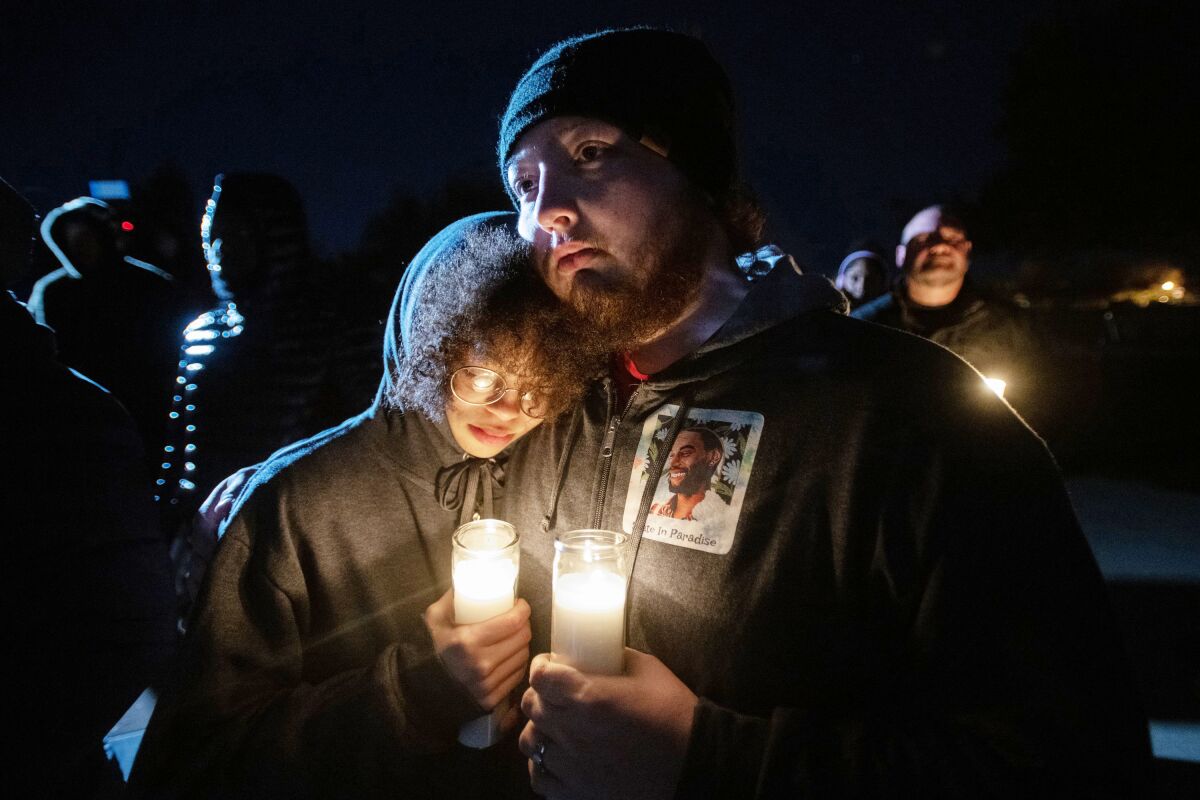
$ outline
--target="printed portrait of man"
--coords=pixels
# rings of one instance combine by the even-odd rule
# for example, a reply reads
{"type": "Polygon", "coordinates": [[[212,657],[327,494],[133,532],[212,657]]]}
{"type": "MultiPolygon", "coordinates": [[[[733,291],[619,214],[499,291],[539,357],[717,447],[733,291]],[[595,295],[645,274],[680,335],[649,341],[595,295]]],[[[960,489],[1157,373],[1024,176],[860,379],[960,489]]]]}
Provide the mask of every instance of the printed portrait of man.
{"type": "Polygon", "coordinates": [[[724,449],[720,438],[709,429],[699,426],[685,428],[677,435],[664,467],[666,488],[670,491],[670,499],[652,504],[650,513],[675,519],[704,522],[717,515],[723,515],[726,509],[724,501],[714,492],[710,491],[712,478],[720,468],[723,459],[724,449]]]}

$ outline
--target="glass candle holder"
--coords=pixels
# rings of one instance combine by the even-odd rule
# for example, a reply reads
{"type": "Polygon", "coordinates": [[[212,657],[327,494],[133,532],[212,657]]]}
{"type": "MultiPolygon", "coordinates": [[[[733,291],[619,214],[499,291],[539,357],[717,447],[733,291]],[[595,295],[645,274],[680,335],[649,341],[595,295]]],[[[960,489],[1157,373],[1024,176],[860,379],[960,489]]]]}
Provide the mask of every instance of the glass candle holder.
{"type": "Polygon", "coordinates": [[[622,674],[624,666],[624,619],[626,595],[625,551],[626,535],[617,532],[586,529],[561,533],[556,537],[553,567],[553,596],[551,649],[556,659],[584,672],[609,675],[622,674]]]}
{"type": "MultiPolygon", "coordinates": [[[[508,611],[513,607],[519,570],[519,536],[510,523],[492,519],[481,519],[464,524],[454,532],[452,542],[452,571],[455,623],[459,625],[478,623],[508,611]]],[[[459,731],[459,741],[468,747],[485,748],[497,742],[499,737],[499,723],[509,706],[505,700],[489,714],[466,723],[459,731]]]]}

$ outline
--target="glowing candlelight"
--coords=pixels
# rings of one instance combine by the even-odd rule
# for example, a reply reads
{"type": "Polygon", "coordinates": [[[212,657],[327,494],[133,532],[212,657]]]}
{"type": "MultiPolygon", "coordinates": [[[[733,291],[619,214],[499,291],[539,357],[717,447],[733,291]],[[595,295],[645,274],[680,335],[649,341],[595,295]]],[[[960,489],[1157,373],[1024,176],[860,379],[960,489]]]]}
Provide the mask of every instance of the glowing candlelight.
{"type": "Polygon", "coordinates": [[[623,534],[605,531],[585,530],[561,534],[556,541],[555,548],[551,649],[556,659],[585,672],[596,674],[620,674],[623,670],[624,644],[624,618],[626,591],[622,546],[626,538],[623,534]]]}
{"type": "Polygon", "coordinates": [[[461,562],[454,567],[453,581],[455,589],[454,603],[456,624],[472,624],[489,619],[511,609],[515,600],[515,584],[517,576],[517,565],[505,558],[497,560],[471,560],[461,562]]]}
{"type": "MultiPolygon", "coordinates": [[[[460,527],[453,535],[452,565],[455,623],[461,625],[481,622],[510,610],[515,603],[515,591],[519,568],[519,538],[513,526],[503,521],[487,519],[473,521],[460,527]]],[[[459,731],[459,741],[468,747],[483,748],[494,744],[499,739],[499,723],[508,707],[506,700],[488,714],[465,724],[459,731]]]]}

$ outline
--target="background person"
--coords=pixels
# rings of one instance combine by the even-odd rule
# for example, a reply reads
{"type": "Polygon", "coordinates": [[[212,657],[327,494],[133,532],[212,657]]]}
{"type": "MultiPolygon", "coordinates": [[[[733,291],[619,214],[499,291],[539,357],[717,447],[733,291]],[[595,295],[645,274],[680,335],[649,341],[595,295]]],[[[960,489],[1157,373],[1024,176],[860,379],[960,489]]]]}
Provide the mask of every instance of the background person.
{"type": "MultiPolygon", "coordinates": [[[[176,357],[175,338],[185,320],[184,299],[171,273],[131,256],[135,234],[132,222],[121,217],[111,205],[91,197],[79,197],[49,212],[41,226],[42,239],[61,266],[35,282],[28,305],[39,323],[54,329],[59,359],[105,387],[128,409],[146,446],[155,447],[164,434],[163,406],[176,357]]],[[[158,463],[151,452],[144,470],[158,463]]]]}
{"type": "Polygon", "coordinates": [[[904,227],[896,254],[896,263],[901,271],[901,279],[891,292],[855,310],[856,317],[903,330],[934,341],[961,356],[986,376],[1005,380],[1019,396],[1030,376],[1021,364],[1030,354],[1032,346],[1026,327],[1011,304],[982,294],[968,278],[973,244],[960,217],[943,206],[935,205],[921,210],[904,227]]]}
{"type": "Polygon", "coordinates": [[[177,374],[172,383],[167,435],[160,465],[158,496],[171,534],[179,520],[189,519],[211,488],[237,469],[263,460],[275,450],[333,425],[369,404],[376,378],[377,356],[348,358],[337,350],[343,334],[337,319],[317,302],[313,258],[308,239],[306,216],[300,196],[287,180],[267,173],[218,174],[200,227],[216,305],[192,321],[176,340],[177,374]]]}
{"type": "Polygon", "coordinates": [[[216,484],[239,468],[262,461],[274,451],[334,425],[369,405],[378,377],[377,342],[368,351],[349,345],[361,337],[320,301],[303,203],[295,188],[280,176],[258,173],[218,174],[201,223],[202,241],[216,304],[174,334],[174,371],[166,406],[157,410],[166,423],[166,434],[158,445],[156,495],[165,534],[172,542],[181,624],[195,595],[196,573],[202,571],[216,543],[208,529],[192,529],[193,514],[216,484]]]}
{"type": "Polygon", "coordinates": [[[852,309],[871,301],[887,292],[889,283],[889,268],[881,255],[869,249],[857,249],[848,254],[840,264],[833,284],[846,295],[852,309]]]}
{"type": "MultiPolygon", "coordinates": [[[[2,717],[9,732],[7,754],[14,768],[9,782],[20,795],[44,797],[96,797],[118,792],[122,781],[116,763],[106,760],[101,739],[145,687],[158,683],[175,651],[174,610],[166,545],[158,533],[141,444],[132,420],[112,394],[56,359],[54,335],[7,291],[0,293],[0,359],[6,383],[0,398],[0,463],[4,472],[4,519],[0,576],[10,648],[2,717]]],[[[0,271],[6,281],[27,269],[35,217],[34,209],[0,178],[0,271]]]]}

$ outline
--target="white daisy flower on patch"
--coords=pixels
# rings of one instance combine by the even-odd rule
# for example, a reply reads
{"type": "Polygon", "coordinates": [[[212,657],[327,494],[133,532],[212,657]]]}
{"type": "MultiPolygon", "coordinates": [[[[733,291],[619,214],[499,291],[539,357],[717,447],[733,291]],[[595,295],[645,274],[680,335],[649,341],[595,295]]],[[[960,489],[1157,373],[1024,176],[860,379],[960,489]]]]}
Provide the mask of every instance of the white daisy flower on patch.
{"type": "Polygon", "coordinates": [[[664,441],[668,434],[668,428],[662,427],[657,430],[654,435],[654,438],[659,441],[664,441]]]}
{"type": "Polygon", "coordinates": [[[723,459],[728,459],[738,454],[738,447],[736,441],[723,436],[719,437],[722,445],[723,455],[723,459]]]}
{"type": "Polygon", "coordinates": [[[723,481],[732,486],[735,486],[741,467],[741,459],[732,459],[725,462],[721,469],[721,474],[723,481]]]}

